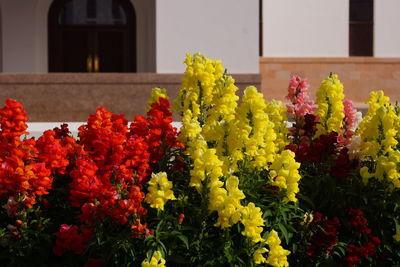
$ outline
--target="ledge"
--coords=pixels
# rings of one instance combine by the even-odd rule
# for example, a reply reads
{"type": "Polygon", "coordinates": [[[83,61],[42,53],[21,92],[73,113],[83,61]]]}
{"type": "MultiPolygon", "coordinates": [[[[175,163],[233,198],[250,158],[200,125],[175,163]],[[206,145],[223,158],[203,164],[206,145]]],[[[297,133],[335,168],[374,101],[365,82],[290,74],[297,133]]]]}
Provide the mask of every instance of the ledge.
{"type": "Polygon", "coordinates": [[[355,64],[359,63],[368,64],[400,64],[400,58],[394,58],[372,57],[260,57],[260,64],[269,63],[277,63],[308,64],[355,64]]]}
{"type": "MultiPolygon", "coordinates": [[[[0,84],[16,84],[20,85],[27,84],[94,84],[146,84],[152,83],[171,84],[180,84],[183,74],[168,74],[146,73],[42,73],[38,74],[26,73],[0,73],[0,84]]],[[[260,74],[228,74],[233,76],[238,84],[251,83],[261,83],[261,78],[260,74]]]]}

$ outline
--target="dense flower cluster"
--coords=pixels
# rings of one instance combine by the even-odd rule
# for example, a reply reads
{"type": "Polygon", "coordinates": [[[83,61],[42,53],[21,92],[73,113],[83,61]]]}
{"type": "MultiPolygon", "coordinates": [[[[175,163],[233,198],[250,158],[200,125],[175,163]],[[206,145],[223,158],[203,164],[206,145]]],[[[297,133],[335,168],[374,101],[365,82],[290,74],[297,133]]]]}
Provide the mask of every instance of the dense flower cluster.
{"type": "MultiPolygon", "coordinates": [[[[79,128],[80,145],[72,144],[65,146],[75,153],[75,161],[69,174],[72,179],[68,186],[71,205],[80,209],[81,213],[78,217],[82,224],[83,229],[94,229],[97,223],[109,216],[116,223],[123,225],[129,224],[132,231],[132,236],[137,236],[151,232],[141,221],[141,216],[145,215],[148,211],[141,205],[144,200],[151,203],[152,207],[163,209],[164,204],[167,199],[174,199],[170,184],[163,173],[154,176],[150,182],[149,192],[146,199],[143,190],[143,186],[147,181],[151,172],[161,158],[172,149],[177,149],[182,147],[181,143],[177,141],[177,130],[171,126],[172,115],[169,109],[169,104],[164,95],[151,104],[147,119],[138,115],[129,128],[127,122],[122,115],[113,114],[103,107],[99,107],[88,119],[88,123],[79,128]]],[[[58,139],[53,130],[44,134],[43,138],[49,140],[42,150],[44,155],[60,148],[62,141],[68,144],[68,136],[58,139]],[[51,143],[52,147],[48,148],[51,143]]],[[[61,164],[55,164],[59,173],[65,170],[61,164]]],[[[65,229],[61,227],[57,237],[57,241],[62,237],[62,233],[65,229]]],[[[68,151],[64,151],[64,158],[68,157],[68,151]]],[[[48,164],[54,164],[58,160],[54,159],[48,164]]],[[[59,254],[65,250],[58,249],[59,254]]],[[[155,99],[158,93],[153,93],[155,99]]]]}
{"type": "Polygon", "coordinates": [[[220,61],[197,54],[187,56],[185,63],[187,67],[175,106],[182,118],[180,133],[172,125],[172,115],[166,89],[154,88],[147,104],[147,116],[136,116],[130,125],[123,115],[114,114],[100,106],[79,129],[78,138],[72,136],[66,124],[43,133],[37,140],[25,138],[27,115],[21,104],[9,99],[0,111],[0,262],[6,266],[22,266],[28,261],[35,266],[165,266],[202,266],[252,266],[256,264],[283,267],[293,263],[300,266],[359,266],[396,265],[400,260],[399,245],[400,240],[398,208],[400,200],[400,107],[392,105],[382,91],[372,92],[367,113],[362,121],[352,102],[344,99],[343,86],[336,75],[331,74],[318,88],[316,104],[308,98],[308,80],[293,75],[288,88],[289,103],[285,108],[280,101],[266,101],[261,93],[253,86],[246,87],[240,104],[234,79],[226,73],[220,61]]]}
{"type": "Polygon", "coordinates": [[[241,104],[237,107],[236,89],[232,78],[221,72],[223,68],[218,61],[207,59],[199,54],[187,56],[185,63],[187,67],[179,96],[177,100],[177,109],[183,115],[180,139],[186,143],[187,152],[193,163],[190,173],[191,177],[189,185],[195,187],[200,193],[208,190],[208,210],[217,212],[218,218],[215,225],[223,228],[228,228],[239,222],[244,226],[243,235],[251,239],[254,244],[264,241],[262,235],[264,223],[261,209],[251,202],[245,206],[240,203],[247,197],[239,187],[241,177],[235,176],[235,172],[239,172],[242,167],[258,170],[268,169],[271,164],[278,158],[274,166],[275,170],[273,179],[279,179],[279,186],[287,192],[288,200],[295,201],[295,195],[298,191],[297,183],[300,177],[297,171],[299,167],[290,151],[284,150],[281,157],[278,153],[286,144],[284,125],[283,120],[285,118],[283,109],[273,110],[279,104],[275,102],[268,105],[255,87],[246,87],[241,104]],[[279,147],[274,143],[278,133],[280,137],[279,147]],[[268,111],[275,122],[270,121],[268,111]]]}

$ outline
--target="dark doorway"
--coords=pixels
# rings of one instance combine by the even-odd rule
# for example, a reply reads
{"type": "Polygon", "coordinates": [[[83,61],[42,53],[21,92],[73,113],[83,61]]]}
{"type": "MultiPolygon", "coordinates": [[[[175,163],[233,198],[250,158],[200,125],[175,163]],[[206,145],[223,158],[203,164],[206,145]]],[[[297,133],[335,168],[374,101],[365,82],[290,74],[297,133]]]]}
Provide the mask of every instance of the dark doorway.
{"type": "Polygon", "coordinates": [[[49,48],[49,72],[136,72],[136,51],[135,14],[134,9],[129,0],[55,0],[50,7],[48,20],[49,48]]]}

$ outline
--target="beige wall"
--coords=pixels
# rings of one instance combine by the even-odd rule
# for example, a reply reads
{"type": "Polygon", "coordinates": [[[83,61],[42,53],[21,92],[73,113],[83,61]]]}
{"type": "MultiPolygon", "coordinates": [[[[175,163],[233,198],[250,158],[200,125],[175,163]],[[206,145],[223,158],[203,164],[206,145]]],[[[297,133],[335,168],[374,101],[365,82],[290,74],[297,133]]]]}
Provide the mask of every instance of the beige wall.
{"type": "Polygon", "coordinates": [[[185,68],[182,63],[185,58],[185,53],[191,53],[200,52],[211,58],[221,59],[224,65],[230,73],[259,73],[258,24],[258,0],[157,0],[156,13],[156,37],[157,73],[164,73],[168,72],[179,73],[183,72],[185,68]]]}
{"type": "Polygon", "coordinates": [[[349,0],[263,0],[263,56],[270,57],[342,57],[348,56],[349,8],[349,0]]]}
{"type": "Polygon", "coordinates": [[[296,74],[304,78],[308,78],[311,86],[310,91],[311,97],[315,99],[315,93],[321,82],[330,72],[337,73],[341,81],[344,85],[344,91],[347,99],[354,101],[357,107],[364,107],[371,91],[382,90],[391,98],[392,102],[400,101],[400,58],[353,57],[337,58],[325,58],[262,58],[260,62],[260,70],[262,78],[262,90],[268,99],[275,99],[284,100],[287,93],[287,89],[291,75],[296,74]]]}
{"type": "Polygon", "coordinates": [[[374,0],[374,56],[379,57],[400,57],[400,18],[399,14],[400,10],[400,0],[374,0]]]}

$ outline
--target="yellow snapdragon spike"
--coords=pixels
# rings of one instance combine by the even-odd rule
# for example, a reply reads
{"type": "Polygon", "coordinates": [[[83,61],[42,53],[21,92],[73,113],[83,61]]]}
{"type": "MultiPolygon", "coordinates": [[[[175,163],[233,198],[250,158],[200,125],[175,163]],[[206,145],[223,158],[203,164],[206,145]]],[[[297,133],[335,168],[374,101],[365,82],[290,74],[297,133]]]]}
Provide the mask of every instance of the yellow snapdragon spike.
{"type": "Polygon", "coordinates": [[[264,222],[263,218],[262,217],[262,212],[260,208],[256,207],[254,203],[250,202],[247,206],[242,208],[241,211],[241,222],[244,226],[246,228],[242,231],[242,235],[249,237],[252,241],[254,243],[256,243],[264,241],[264,240],[261,235],[263,230],[264,222]]]}
{"type": "Polygon", "coordinates": [[[276,231],[275,230],[271,230],[266,241],[265,242],[269,247],[270,249],[266,263],[275,267],[282,267],[289,266],[289,264],[287,260],[287,257],[290,253],[290,251],[285,249],[280,245],[281,241],[276,231]]]}
{"type": "Polygon", "coordinates": [[[262,94],[258,92],[254,86],[250,86],[245,89],[241,104],[238,109],[235,121],[231,126],[230,133],[227,140],[229,151],[234,163],[234,169],[236,163],[241,160],[247,158],[250,162],[250,167],[257,168],[268,168],[268,163],[272,162],[276,151],[275,141],[276,137],[274,129],[274,124],[269,120],[268,116],[265,112],[266,104],[262,94]]]}
{"type": "Polygon", "coordinates": [[[160,210],[164,210],[164,206],[167,201],[176,199],[173,193],[172,188],[172,182],[168,180],[166,172],[160,172],[156,174],[153,173],[151,178],[149,182],[148,192],[145,198],[145,202],[150,204],[150,207],[155,208],[160,210]]]}
{"type": "Polygon", "coordinates": [[[274,143],[275,143],[277,151],[278,152],[282,151],[289,142],[288,138],[287,138],[289,131],[285,122],[285,121],[289,120],[288,119],[286,114],[287,110],[281,101],[273,100],[271,102],[267,103],[265,112],[267,113],[269,118],[274,125],[274,130],[276,135],[276,139],[274,143]]]}
{"type": "Polygon", "coordinates": [[[286,197],[285,201],[290,201],[297,202],[296,194],[299,192],[299,187],[298,183],[301,177],[299,173],[300,163],[296,162],[295,155],[292,151],[288,150],[284,150],[279,154],[277,155],[275,160],[270,167],[270,177],[273,185],[277,186],[282,189],[286,189],[286,197]]]}
{"type": "Polygon", "coordinates": [[[317,107],[315,115],[319,117],[319,124],[317,124],[317,128],[316,137],[320,136],[320,135],[329,133],[333,131],[339,133],[340,133],[343,123],[344,116],[343,109],[344,108],[343,103],[344,96],[343,89],[343,85],[338,78],[338,75],[332,74],[323,80],[316,94],[318,99],[316,101],[317,107]]]}
{"type": "Polygon", "coordinates": [[[165,267],[166,262],[162,255],[160,251],[155,251],[150,259],[146,259],[142,262],[141,266],[144,267],[165,267]]]}
{"type": "Polygon", "coordinates": [[[187,67],[182,80],[182,85],[175,103],[175,107],[179,113],[183,114],[184,111],[188,109],[191,110],[194,116],[198,116],[209,108],[209,106],[213,99],[213,90],[217,81],[223,74],[224,69],[220,61],[206,58],[200,52],[193,55],[187,54],[184,63],[187,67]]]}
{"type": "Polygon", "coordinates": [[[167,94],[167,90],[163,88],[155,88],[153,89],[152,89],[150,97],[148,100],[147,107],[146,111],[149,111],[151,108],[151,104],[156,103],[158,102],[158,98],[161,97],[166,99],[170,99],[169,98],[167,94]]]}
{"type": "Polygon", "coordinates": [[[398,142],[396,138],[399,132],[398,126],[400,121],[400,119],[396,113],[394,108],[390,103],[390,99],[384,95],[383,91],[378,91],[374,92],[371,92],[369,100],[368,99],[369,108],[363,120],[360,124],[357,133],[361,138],[360,148],[361,154],[363,160],[372,160],[376,162],[376,166],[373,168],[369,168],[365,166],[359,170],[365,184],[371,178],[375,178],[381,180],[385,179],[392,182],[394,188],[400,188],[400,173],[397,166],[400,158],[400,153],[395,149],[398,142]]]}
{"type": "Polygon", "coordinates": [[[230,227],[238,222],[241,218],[241,210],[243,207],[239,201],[245,198],[244,192],[239,189],[239,180],[236,176],[231,176],[226,180],[225,185],[226,189],[220,188],[210,188],[210,210],[214,210],[218,212],[218,222],[214,225],[219,227],[224,228],[230,227]]]}

